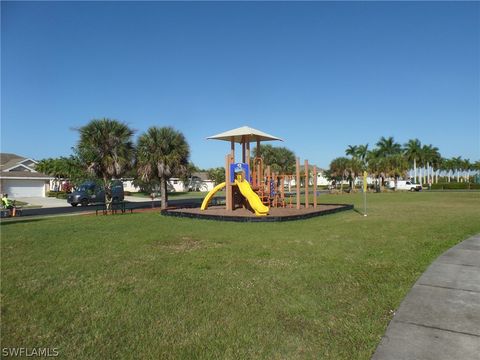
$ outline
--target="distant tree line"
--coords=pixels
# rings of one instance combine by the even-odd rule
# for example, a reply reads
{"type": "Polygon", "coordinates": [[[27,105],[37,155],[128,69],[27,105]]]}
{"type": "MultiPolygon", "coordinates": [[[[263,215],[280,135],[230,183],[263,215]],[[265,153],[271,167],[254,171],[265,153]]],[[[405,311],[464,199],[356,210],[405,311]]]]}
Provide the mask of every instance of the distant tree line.
{"type": "Polygon", "coordinates": [[[409,170],[413,170],[413,180],[422,184],[437,183],[441,174],[449,183],[455,176],[458,183],[462,179],[466,182],[470,181],[471,171],[480,171],[480,161],[472,162],[468,159],[462,159],[462,157],[445,158],[441,156],[438,148],[432,145],[422,145],[419,139],[412,139],[403,145],[395,141],[393,137],[381,137],[374,148],[369,150],[369,145],[348,145],[345,153],[346,157],[339,157],[332,160],[327,174],[330,178],[341,181],[341,190],[345,181],[349,181],[352,191],[356,178],[366,171],[377,179],[379,185],[383,187],[385,178],[397,179],[401,177],[407,178],[409,170]]]}

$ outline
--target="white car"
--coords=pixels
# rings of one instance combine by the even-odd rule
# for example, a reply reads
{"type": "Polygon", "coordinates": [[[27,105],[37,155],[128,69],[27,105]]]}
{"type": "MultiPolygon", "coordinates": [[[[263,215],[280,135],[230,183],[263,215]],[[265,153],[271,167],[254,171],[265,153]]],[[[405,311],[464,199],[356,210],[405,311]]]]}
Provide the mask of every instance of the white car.
{"type": "Polygon", "coordinates": [[[398,180],[396,186],[396,190],[418,191],[420,191],[422,190],[422,185],[414,183],[414,182],[407,180],[398,180]]]}

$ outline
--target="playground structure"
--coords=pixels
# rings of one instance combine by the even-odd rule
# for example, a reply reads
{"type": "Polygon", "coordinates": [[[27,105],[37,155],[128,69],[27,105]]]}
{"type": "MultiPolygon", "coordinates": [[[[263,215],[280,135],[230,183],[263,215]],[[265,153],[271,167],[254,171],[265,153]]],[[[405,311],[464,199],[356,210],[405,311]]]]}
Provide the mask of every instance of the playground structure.
{"type": "MultiPolygon", "coordinates": [[[[232,212],[239,208],[246,208],[252,210],[256,216],[267,216],[272,208],[287,208],[300,210],[302,206],[300,201],[301,195],[300,190],[301,182],[300,159],[296,157],[296,174],[282,174],[272,171],[270,166],[264,166],[263,159],[258,156],[252,159],[250,155],[250,145],[253,141],[257,147],[257,154],[260,154],[260,142],[265,141],[284,141],[279,138],[246,126],[212,136],[208,138],[230,142],[230,152],[225,155],[225,182],[219,184],[206,195],[201,207],[202,212],[207,209],[214,195],[225,187],[225,208],[227,212],[232,212]],[[240,146],[242,151],[241,162],[235,162],[235,144],[240,146]],[[290,191],[293,180],[295,181],[295,192],[290,191]]],[[[313,204],[310,204],[309,191],[310,171],[308,160],[304,162],[304,190],[305,200],[303,208],[308,209],[311,205],[315,210],[317,207],[317,168],[313,165],[313,204]]]]}

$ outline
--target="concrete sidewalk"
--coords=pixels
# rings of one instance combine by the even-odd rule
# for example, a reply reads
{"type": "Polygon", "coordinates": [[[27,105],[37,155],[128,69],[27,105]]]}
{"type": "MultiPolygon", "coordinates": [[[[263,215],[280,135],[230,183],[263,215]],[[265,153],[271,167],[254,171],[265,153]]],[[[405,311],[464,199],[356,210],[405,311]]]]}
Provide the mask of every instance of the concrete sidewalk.
{"type": "Polygon", "coordinates": [[[470,360],[480,360],[480,233],[451,248],[437,259],[418,280],[401,304],[396,314],[390,323],[385,334],[372,359],[377,360],[398,360],[402,359],[423,360],[450,360],[455,359],[470,360]]]}

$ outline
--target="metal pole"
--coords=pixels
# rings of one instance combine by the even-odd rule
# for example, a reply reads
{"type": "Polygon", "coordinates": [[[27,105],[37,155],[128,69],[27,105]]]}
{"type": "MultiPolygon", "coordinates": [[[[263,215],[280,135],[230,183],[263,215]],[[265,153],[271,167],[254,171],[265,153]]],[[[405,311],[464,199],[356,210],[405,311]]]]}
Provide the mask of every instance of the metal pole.
{"type": "Polygon", "coordinates": [[[366,196],[366,192],[364,189],[364,215],[366,218],[367,214],[367,209],[366,196]]]}

